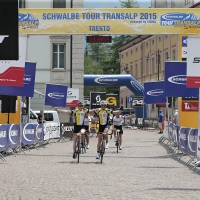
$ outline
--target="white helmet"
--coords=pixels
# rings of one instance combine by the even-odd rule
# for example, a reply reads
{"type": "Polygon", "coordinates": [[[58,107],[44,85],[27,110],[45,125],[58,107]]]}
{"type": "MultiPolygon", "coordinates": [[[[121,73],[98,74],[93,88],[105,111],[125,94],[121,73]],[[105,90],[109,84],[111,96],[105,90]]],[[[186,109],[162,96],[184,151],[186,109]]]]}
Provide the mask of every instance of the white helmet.
{"type": "Polygon", "coordinates": [[[103,99],[100,103],[101,106],[107,106],[107,102],[104,100],[103,99]]]}

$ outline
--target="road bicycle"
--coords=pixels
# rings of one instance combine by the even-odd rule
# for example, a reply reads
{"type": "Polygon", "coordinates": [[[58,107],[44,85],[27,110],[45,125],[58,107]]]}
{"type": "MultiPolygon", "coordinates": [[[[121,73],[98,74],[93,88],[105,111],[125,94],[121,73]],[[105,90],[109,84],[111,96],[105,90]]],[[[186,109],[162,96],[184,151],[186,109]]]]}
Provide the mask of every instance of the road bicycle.
{"type": "Polygon", "coordinates": [[[86,145],[81,145],[81,136],[84,135],[85,135],[86,130],[85,129],[81,129],[79,133],[77,133],[77,139],[76,148],[76,152],[74,153],[76,153],[78,164],[79,162],[79,161],[81,150],[82,148],[82,154],[83,152],[83,148],[86,153],[86,145]]]}
{"type": "Polygon", "coordinates": [[[120,139],[119,135],[120,131],[118,128],[116,131],[116,143],[115,144],[117,148],[117,153],[118,153],[120,146],[120,139]]]}

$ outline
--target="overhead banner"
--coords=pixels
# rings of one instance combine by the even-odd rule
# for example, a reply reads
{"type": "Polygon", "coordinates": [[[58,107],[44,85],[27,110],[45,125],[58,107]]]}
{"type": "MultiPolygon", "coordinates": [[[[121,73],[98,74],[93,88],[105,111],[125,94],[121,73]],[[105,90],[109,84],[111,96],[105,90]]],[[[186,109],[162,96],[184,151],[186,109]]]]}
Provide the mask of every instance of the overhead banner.
{"type": "Polygon", "coordinates": [[[66,106],[67,94],[68,86],[64,85],[52,84],[46,84],[45,102],[45,105],[56,106],[64,107],[66,106]]]}
{"type": "Polygon", "coordinates": [[[186,79],[187,81],[186,74],[187,62],[172,61],[168,61],[166,62],[165,63],[165,68],[164,87],[164,95],[167,97],[198,97],[199,93],[198,89],[194,88],[187,88],[186,85],[186,79]]]}
{"type": "Polygon", "coordinates": [[[106,92],[90,92],[90,105],[91,109],[98,108],[100,107],[100,103],[102,100],[106,100],[106,92]]]}
{"type": "Polygon", "coordinates": [[[200,53],[200,36],[188,36],[188,40],[187,40],[188,45],[187,49],[188,48],[187,66],[187,87],[198,88],[200,88],[200,53]]]}
{"type": "Polygon", "coordinates": [[[79,88],[68,88],[67,96],[66,107],[76,107],[77,105],[78,100],[79,102],[79,88]]]}
{"type": "Polygon", "coordinates": [[[26,55],[26,48],[27,40],[27,36],[19,36],[19,60],[13,61],[15,60],[0,60],[0,85],[11,86],[23,86],[24,80],[24,71],[26,55]]]}
{"type": "Polygon", "coordinates": [[[36,67],[36,63],[32,62],[25,62],[24,80],[24,83],[22,87],[12,86],[0,86],[0,94],[3,95],[19,96],[23,96],[32,97],[34,96],[34,91],[35,79],[36,67]]]}
{"type": "Polygon", "coordinates": [[[166,97],[164,95],[164,81],[161,81],[157,82],[150,82],[144,83],[144,87],[145,95],[144,100],[146,104],[150,104],[163,103],[161,102],[166,103],[166,97]]]}
{"type": "Polygon", "coordinates": [[[199,9],[193,8],[182,9],[156,8],[151,9],[147,8],[84,8],[48,9],[42,8],[44,9],[19,9],[19,33],[22,34],[131,34],[195,34],[199,34],[200,32],[199,28],[200,24],[200,16],[199,9]]]}

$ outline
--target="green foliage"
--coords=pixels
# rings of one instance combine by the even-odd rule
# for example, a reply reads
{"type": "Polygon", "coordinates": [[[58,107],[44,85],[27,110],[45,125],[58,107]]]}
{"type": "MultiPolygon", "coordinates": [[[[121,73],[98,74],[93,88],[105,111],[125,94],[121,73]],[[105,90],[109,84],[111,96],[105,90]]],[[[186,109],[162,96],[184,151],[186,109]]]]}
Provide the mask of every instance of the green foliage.
{"type": "Polygon", "coordinates": [[[137,1],[138,0],[119,0],[121,3],[121,7],[124,8],[139,8],[140,7],[137,1]]]}

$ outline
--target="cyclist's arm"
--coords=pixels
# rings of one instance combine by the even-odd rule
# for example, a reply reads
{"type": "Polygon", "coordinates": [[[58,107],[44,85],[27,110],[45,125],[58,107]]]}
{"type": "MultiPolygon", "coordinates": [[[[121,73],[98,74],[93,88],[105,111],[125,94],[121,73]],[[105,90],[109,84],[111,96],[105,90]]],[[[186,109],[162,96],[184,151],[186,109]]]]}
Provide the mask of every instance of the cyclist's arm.
{"type": "Polygon", "coordinates": [[[125,119],[135,118],[135,114],[127,116],[124,116],[125,119]]]}
{"type": "Polygon", "coordinates": [[[56,109],[54,110],[61,113],[72,114],[72,111],[70,110],[63,110],[57,108],[57,107],[53,108],[56,109]]]}

